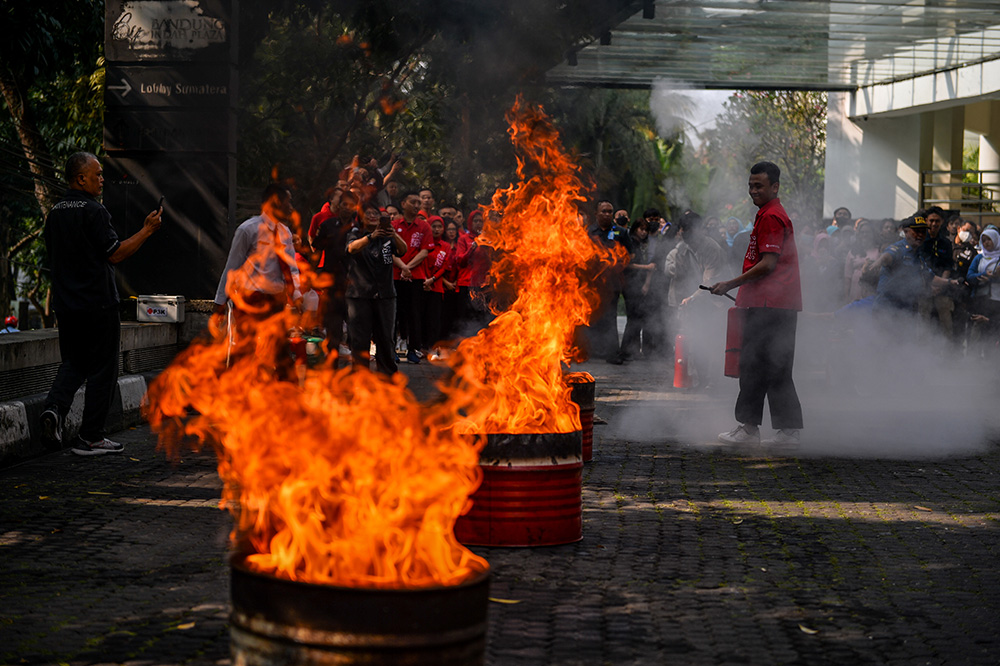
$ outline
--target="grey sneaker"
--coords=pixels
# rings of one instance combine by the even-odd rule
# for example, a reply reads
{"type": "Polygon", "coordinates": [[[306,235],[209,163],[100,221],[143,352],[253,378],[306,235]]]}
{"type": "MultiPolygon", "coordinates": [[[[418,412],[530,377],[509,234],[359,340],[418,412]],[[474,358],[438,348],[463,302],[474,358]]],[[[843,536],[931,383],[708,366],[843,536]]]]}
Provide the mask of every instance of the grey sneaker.
{"type": "Polygon", "coordinates": [[[800,431],[797,429],[779,429],[771,439],[766,443],[772,445],[793,447],[799,445],[800,441],[800,431]]]}
{"type": "Polygon", "coordinates": [[[62,430],[63,418],[55,409],[50,407],[44,410],[40,416],[40,425],[42,430],[42,434],[45,439],[52,442],[62,443],[62,430]]]}
{"type": "Polygon", "coordinates": [[[721,433],[718,437],[719,441],[729,444],[760,444],[759,427],[748,424],[741,424],[729,432],[721,433]]]}
{"type": "Polygon", "coordinates": [[[88,442],[79,437],[77,437],[71,449],[74,454],[84,456],[93,456],[109,454],[120,454],[124,449],[124,445],[105,438],[97,442],[88,442]]]}

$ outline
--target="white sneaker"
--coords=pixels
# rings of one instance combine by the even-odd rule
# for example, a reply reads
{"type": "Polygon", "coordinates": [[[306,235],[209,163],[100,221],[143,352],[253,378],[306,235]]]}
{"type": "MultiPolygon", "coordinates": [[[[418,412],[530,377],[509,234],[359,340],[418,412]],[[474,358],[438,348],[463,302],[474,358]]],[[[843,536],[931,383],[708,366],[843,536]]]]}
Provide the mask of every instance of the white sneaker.
{"type": "Polygon", "coordinates": [[[767,444],[782,446],[796,446],[800,444],[800,431],[797,429],[779,429],[771,439],[767,441],[767,444]]]}
{"type": "Polygon", "coordinates": [[[718,437],[719,441],[729,444],[760,444],[759,427],[747,424],[741,424],[732,430],[725,433],[721,433],[718,437]]]}
{"type": "Polygon", "coordinates": [[[83,456],[93,456],[111,454],[118,454],[122,452],[124,448],[123,444],[105,438],[97,442],[88,442],[79,437],[77,437],[71,449],[72,453],[83,456]]]}

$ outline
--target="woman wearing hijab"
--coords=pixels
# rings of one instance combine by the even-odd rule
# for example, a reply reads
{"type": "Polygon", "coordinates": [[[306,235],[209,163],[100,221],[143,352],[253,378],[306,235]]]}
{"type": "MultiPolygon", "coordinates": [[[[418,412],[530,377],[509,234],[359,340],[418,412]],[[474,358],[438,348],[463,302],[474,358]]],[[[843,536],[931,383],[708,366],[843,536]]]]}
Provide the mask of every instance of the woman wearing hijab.
{"type": "Polygon", "coordinates": [[[1000,233],[994,228],[988,228],[980,235],[980,253],[974,258],[966,276],[966,281],[973,289],[969,311],[974,325],[970,342],[970,349],[974,343],[976,347],[975,355],[984,355],[995,347],[1000,329],[1000,273],[997,269],[1000,262],[1000,233]]]}

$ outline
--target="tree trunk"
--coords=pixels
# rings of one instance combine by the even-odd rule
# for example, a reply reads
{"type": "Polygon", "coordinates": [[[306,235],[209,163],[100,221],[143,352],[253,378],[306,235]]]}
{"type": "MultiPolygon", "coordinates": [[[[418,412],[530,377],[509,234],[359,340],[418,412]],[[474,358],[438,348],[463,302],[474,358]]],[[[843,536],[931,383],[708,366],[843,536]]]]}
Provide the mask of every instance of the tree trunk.
{"type": "Polygon", "coordinates": [[[34,177],[34,185],[35,195],[44,217],[58,200],[59,193],[54,185],[58,180],[47,144],[35,120],[34,115],[27,101],[27,91],[21,83],[6,67],[0,66],[0,88],[15,125],[25,158],[34,177]]]}
{"type": "MultiPolygon", "coordinates": [[[[3,249],[0,253],[0,316],[6,317],[8,313],[8,307],[14,296],[15,273],[11,268],[7,251],[3,249]]],[[[10,247],[12,232],[11,226],[0,218],[0,247],[5,248],[10,247]]],[[[4,206],[0,210],[0,214],[5,218],[8,212],[4,206]]]]}

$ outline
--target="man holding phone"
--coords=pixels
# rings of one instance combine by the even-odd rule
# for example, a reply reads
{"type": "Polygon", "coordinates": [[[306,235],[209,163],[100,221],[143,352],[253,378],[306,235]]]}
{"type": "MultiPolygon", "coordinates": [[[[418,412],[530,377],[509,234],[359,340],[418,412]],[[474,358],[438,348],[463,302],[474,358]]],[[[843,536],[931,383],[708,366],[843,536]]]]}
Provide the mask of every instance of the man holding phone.
{"type": "Polygon", "coordinates": [[[77,390],[86,382],[83,417],[79,433],[72,442],[72,453],[85,456],[121,453],[124,445],[106,438],[105,423],[118,376],[120,330],[119,297],[116,287],[114,265],[134,254],[161,226],[162,206],[147,215],[140,230],[124,241],[120,241],[111,223],[111,215],[97,199],[103,191],[103,169],[97,156],[79,151],[68,158],[65,171],[69,189],[47,216],[43,233],[51,272],[53,308],[57,316],[61,363],[39,420],[43,434],[50,441],[63,443],[63,424],[77,390]]]}
{"type": "Polygon", "coordinates": [[[348,279],[346,293],[349,340],[354,365],[368,368],[370,360],[369,347],[373,340],[376,346],[376,364],[379,372],[390,375],[398,371],[394,350],[393,337],[396,303],[396,294],[393,278],[393,258],[403,256],[407,250],[406,241],[392,228],[390,217],[369,203],[364,210],[364,228],[352,228],[347,234],[346,243],[348,279]]]}

